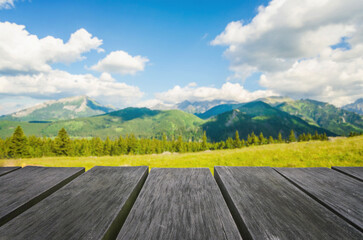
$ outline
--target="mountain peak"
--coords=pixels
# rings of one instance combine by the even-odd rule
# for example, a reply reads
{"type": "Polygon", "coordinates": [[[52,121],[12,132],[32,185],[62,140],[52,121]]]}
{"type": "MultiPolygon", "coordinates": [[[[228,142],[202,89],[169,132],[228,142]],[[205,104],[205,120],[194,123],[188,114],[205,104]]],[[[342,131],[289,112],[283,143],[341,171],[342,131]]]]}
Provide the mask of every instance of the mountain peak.
{"type": "Polygon", "coordinates": [[[358,99],[353,103],[343,106],[342,108],[348,111],[354,112],[358,114],[363,115],[363,98],[360,98],[358,99]]]}

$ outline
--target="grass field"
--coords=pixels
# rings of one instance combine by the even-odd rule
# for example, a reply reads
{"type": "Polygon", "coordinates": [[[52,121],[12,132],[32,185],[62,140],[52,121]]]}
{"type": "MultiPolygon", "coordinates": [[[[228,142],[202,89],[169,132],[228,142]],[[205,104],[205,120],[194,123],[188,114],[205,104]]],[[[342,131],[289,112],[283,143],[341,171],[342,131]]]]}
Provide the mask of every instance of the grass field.
{"type": "Polygon", "coordinates": [[[260,166],[283,167],[320,167],[343,166],[363,166],[363,136],[348,138],[335,138],[326,142],[317,141],[286,144],[276,144],[260,146],[254,146],[246,148],[231,150],[223,150],[202,152],[198,153],[146,155],[123,156],[111,157],[62,157],[42,158],[20,159],[4,159],[0,160],[0,166],[24,166],[29,165],[67,167],[85,167],[87,171],[94,166],[98,165],[109,166],[136,166],[145,165],[151,168],[158,167],[168,167],[172,168],[183,167],[209,167],[213,174],[213,167],[218,165],[231,166],[260,166]]]}

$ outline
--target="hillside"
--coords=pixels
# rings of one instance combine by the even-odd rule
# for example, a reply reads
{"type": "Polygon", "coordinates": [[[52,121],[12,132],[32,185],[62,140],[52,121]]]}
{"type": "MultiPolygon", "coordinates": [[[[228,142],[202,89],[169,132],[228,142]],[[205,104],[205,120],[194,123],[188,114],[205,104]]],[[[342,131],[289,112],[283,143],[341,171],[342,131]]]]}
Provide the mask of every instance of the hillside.
{"type": "Polygon", "coordinates": [[[7,115],[0,117],[0,120],[15,121],[52,121],[72,119],[82,117],[86,117],[98,115],[110,112],[116,110],[113,108],[104,106],[98,103],[94,100],[86,96],[78,96],[76,97],[64,98],[62,99],[45,102],[23,110],[7,115]]]}
{"type": "Polygon", "coordinates": [[[241,104],[222,104],[214,107],[202,113],[196,113],[195,115],[201,118],[202,119],[207,119],[216,116],[225,112],[232,111],[230,110],[236,109],[244,105],[243,103],[241,104]]]}
{"type": "MultiPolygon", "coordinates": [[[[225,112],[232,111],[230,110],[236,109],[242,106],[247,103],[232,103],[228,104],[222,104],[215,106],[204,112],[200,113],[196,113],[197,116],[203,119],[207,119],[216,116],[225,112]]],[[[259,101],[264,102],[274,107],[282,103],[289,102],[293,102],[294,100],[290,98],[286,97],[273,96],[271,97],[261,98],[254,101],[259,101]]]]}
{"type": "Polygon", "coordinates": [[[327,129],[336,134],[341,135],[348,135],[351,131],[358,132],[363,132],[363,117],[355,113],[342,109],[336,107],[330,104],[322,102],[307,99],[305,100],[299,100],[292,102],[288,102],[278,105],[277,108],[290,114],[294,115],[303,119],[311,124],[327,129]]]}
{"type": "Polygon", "coordinates": [[[310,125],[300,118],[296,117],[272,107],[264,102],[257,101],[255,102],[251,102],[231,111],[220,114],[210,120],[203,125],[203,129],[207,131],[207,136],[214,141],[218,141],[230,137],[234,137],[235,131],[238,130],[240,137],[246,139],[247,135],[254,131],[256,135],[263,131],[264,137],[272,136],[276,139],[280,131],[282,135],[286,139],[291,130],[294,130],[297,135],[303,133],[313,133],[316,131],[319,133],[327,132],[327,135],[334,136],[335,134],[325,129],[315,126],[310,125]]]}
{"type": "Polygon", "coordinates": [[[357,99],[354,103],[352,103],[344,106],[341,108],[349,111],[354,112],[358,114],[363,115],[363,98],[361,98],[357,99]]]}
{"type": "Polygon", "coordinates": [[[177,110],[170,110],[166,111],[152,110],[145,108],[127,108],[121,110],[98,116],[46,123],[32,123],[22,122],[0,121],[0,137],[7,137],[11,135],[18,124],[24,129],[25,134],[29,135],[46,136],[56,136],[59,130],[63,127],[67,130],[70,136],[75,137],[97,137],[105,138],[108,136],[113,138],[132,133],[136,136],[146,138],[161,137],[164,132],[168,136],[176,136],[181,134],[186,139],[191,139],[195,137],[200,138],[202,134],[200,126],[205,122],[194,115],[177,110]]]}

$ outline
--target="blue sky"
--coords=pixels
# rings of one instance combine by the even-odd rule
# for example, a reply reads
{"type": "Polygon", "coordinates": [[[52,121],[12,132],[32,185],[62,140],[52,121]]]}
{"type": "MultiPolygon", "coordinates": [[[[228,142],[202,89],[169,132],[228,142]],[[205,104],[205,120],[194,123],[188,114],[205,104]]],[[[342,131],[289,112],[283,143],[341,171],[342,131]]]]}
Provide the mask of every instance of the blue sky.
{"type": "MultiPolygon", "coordinates": [[[[0,95],[0,113],[8,113],[37,102],[80,94],[90,95],[103,103],[123,107],[130,105],[141,106],[150,106],[157,103],[169,105],[184,100],[194,101],[219,99],[241,101],[269,95],[286,95],[296,98],[307,97],[340,105],[351,102],[361,96],[362,84],[362,75],[357,68],[346,74],[359,78],[346,84],[342,93],[342,78],[311,86],[303,66],[293,66],[297,62],[312,63],[307,61],[315,60],[316,69],[334,58],[333,53],[326,53],[326,49],[355,53],[355,47],[362,43],[356,30],[348,30],[349,26],[359,27],[359,20],[362,14],[354,10],[360,8],[359,1],[352,0],[352,8],[347,10],[351,17],[345,16],[337,23],[339,6],[319,15],[312,27],[307,23],[305,14],[295,19],[292,15],[295,8],[314,16],[314,9],[319,13],[319,8],[327,9],[327,5],[312,7],[309,1],[300,1],[290,0],[291,4],[284,3],[280,0],[268,1],[163,1],[151,0],[143,1],[77,0],[47,1],[43,0],[21,1],[2,0],[3,7],[0,11],[0,22],[24,25],[28,35],[35,35],[39,40],[49,36],[67,43],[72,33],[82,29],[103,42],[99,46],[95,43],[70,60],[58,60],[65,58],[59,54],[40,63],[51,68],[47,70],[37,68],[25,61],[23,68],[15,69],[0,66],[0,84],[4,85],[0,95]],[[104,65],[90,69],[110,54],[121,50],[132,58],[138,56],[145,61],[131,72],[118,73],[104,65]],[[69,81],[77,81],[75,75],[82,78],[87,74],[91,74],[95,83],[104,92],[91,91],[92,84],[83,90],[68,90],[78,86],[69,81]],[[13,82],[24,81],[32,82],[44,75],[48,76],[43,80],[39,80],[40,85],[33,85],[20,91],[18,86],[13,82]],[[309,35],[307,29],[313,32],[309,49],[304,49],[305,43],[299,39],[309,35]],[[290,17],[294,20],[301,21],[301,27],[290,26],[286,22],[290,17]],[[347,28],[335,26],[323,32],[316,29],[338,24],[345,24],[347,28]],[[115,85],[102,83],[106,78],[125,85],[115,85]],[[330,39],[321,38],[317,40],[323,34],[328,35],[330,39]],[[329,55],[323,60],[321,56],[323,52],[329,55]],[[66,83],[70,85],[68,89],[61,85],[66,83]],[[101,77],[101,73],[107,73],[106,77],[101,77]],[[107,86],[111,89],[107,95],[107,86]],[[65,73],[72,74],[66,78],[65,73]],[[33,89],[39,87],[39,92],[33,89]],[[8,91],[4,86],[9,86],[8,91]]],[[[327,65],[326,70],[315,74],[320,79],[329,79],[327,65]]],[[[11,52],[12,60],[23,60],[19,53],[11,52]]],[[[42,58],[45,52],[40,50],[34,57],[42,58]]],[[[3,45],[16,40],[10,38],[5,39],[3,45]]],[[[115,66],[126,67],[118,59],[115,66]]],[[[349,64],[358,64],[361,59],[357,57],[356,62],[349,64]]],[[[29,41],[25,38],[21,40],[26,45],[29,41]]],[[[8,61],[3,53],[3,60],[8,61]]],[[[30,51],[23,54],[34,54],[30,51]]]]}

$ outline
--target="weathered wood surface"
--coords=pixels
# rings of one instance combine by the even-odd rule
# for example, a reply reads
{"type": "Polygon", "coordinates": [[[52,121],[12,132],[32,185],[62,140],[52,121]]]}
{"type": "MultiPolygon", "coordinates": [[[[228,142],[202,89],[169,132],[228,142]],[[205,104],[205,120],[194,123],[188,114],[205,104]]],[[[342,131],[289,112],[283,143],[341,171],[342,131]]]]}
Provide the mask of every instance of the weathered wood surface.
{"type": "Polygon", "coordinates": [[[355,226],[361,231],[363,231],[363,183],[355,179],[328,168],[276,168],[277,171],[290,180],[309,195],[334,212],[355,226]]]}
{"type": "Polygon", "coordinates": [[[16,170],[20,169],[22,167],[0,167],[0,176],[2,176],[16,170]]]}
{"type": "Polygon", "coordinates": [[[0,226],[10,220],[39,202],[69,182],[84,172],[84,168],[66,168],[44,167],[40,167],[28,166],[0,177],[0,226]]]}
{"type": "Polygon", "coordinates": [[[1,239],[99,239],[115,239],[145,180],[148,173],[148,167],[102,167],[96,166],[32,208],[17,217],[0,228],[0,233],[1,239]]]}
{"type": "Polygon", "coordinates": [[[189,239],[241,239],[239,233],[221,193],[209,169],[204,168],[174,169],[153,168],[143,188],[118,236],[117,240],[160,239],[186,240],[189,239]]]}
{"type": "Polygon", "coordinates": [[[361,181],[363,181],[363,167],[332,167],[332,169],[340,172],[357,179],[361,181]]]}
{"type": "Polygon", "coordinates": [[[315,239],[319,240],[328,239],[363,239],[363,234],[348,223],[313,199],[296,187],[273,169],[266,167],[215,167],[214,173],[217,181],[244,239],[315,239]]]}

